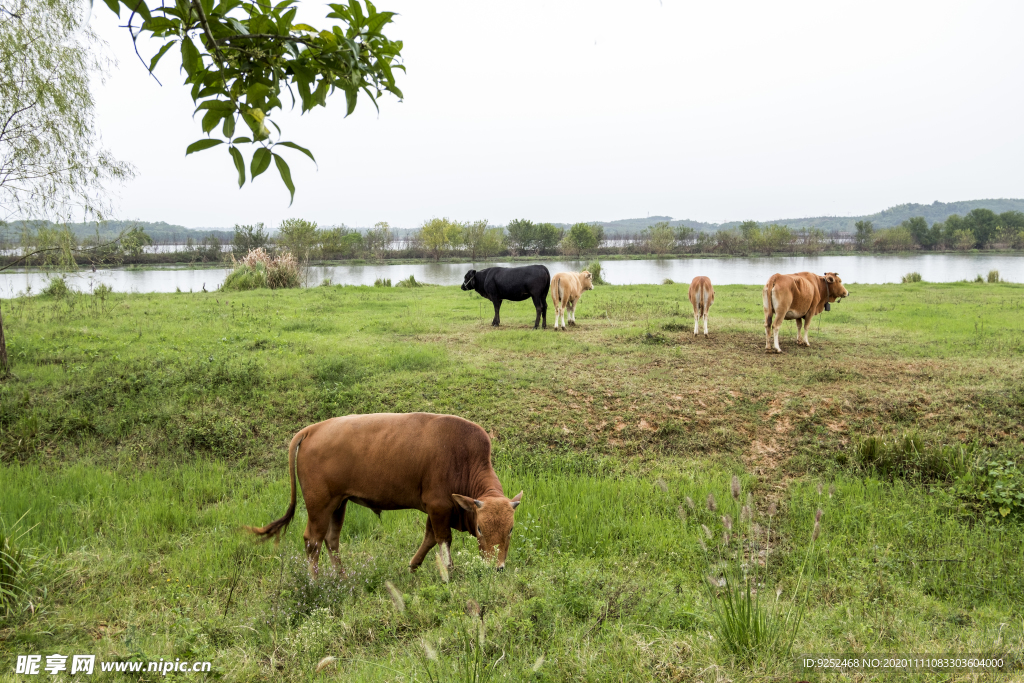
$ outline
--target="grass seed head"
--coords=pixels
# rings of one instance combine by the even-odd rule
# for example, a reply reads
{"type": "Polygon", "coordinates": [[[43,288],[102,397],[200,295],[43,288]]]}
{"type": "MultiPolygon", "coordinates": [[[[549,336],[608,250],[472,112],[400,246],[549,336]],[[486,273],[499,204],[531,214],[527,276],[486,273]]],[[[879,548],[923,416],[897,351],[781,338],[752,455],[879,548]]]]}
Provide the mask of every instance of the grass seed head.
{"type": "Polygon", "coordinates": [[[820,523],[816,521],[813,528],[811,540],[816,541],[820,533],[820,523]]]}
{"type": "Polygon", "coordinates": [[[660,478],[655,481],[655,485],[664,493],[667,493],[669,489],[668,484],[662,479],[660,478]]]}
{"type": "Polygon", "coordinates": [[[441,544],[434,556],[435,562],[442,580],[443,582],[448,583],[449,578],[446,548],[446,544],[441,544]]]}
{"type": "Polygon", "coordinates": [[[540,669],[544,662],[544,654],[538,657],[532,667],[532,672],[539,672],[540,669]]]}
{"type": "Polygon", "coordinates": [[[731,515],[724,515],[721,519],[724,526],[726,530],[730,531],[732,530],[733,522],[731,515]]]}
{"type": "Polygon", "coordinates": [[[471,617],[475,617],[479,618],[481,615],[481,608],[479,604],[475,600],[471,599],[467,601],[465,609],[467,615],[471,617]]]}
{"type": "Polygon", "coordinates": [[[685,502],[688,508],[692,510],[694,509],[695,505],[695,504],[692,498],[688,496],[685,497],[685,502]]]}
{"type": "Polygon", "coordinates": [[[709,493],[706,502],[707,510],[711,512],[717,512],[717,504],[714,497],[713,493],[709,493]]]}
{"type": "Polygon", "coordinates": [[[835,492],[835,485],[831,483],[828,489],[828,497],[831,498],[834,496],[835,492]]]}
{"type": "Polygon", "coordinates": [[[740,519],[741,523],[746,523],[750,521],[751,517],[751,509],[748,505],[744,505],[741,510],[740,519]]]}
{"type": "Polygon", "coordinates": [[[701,524],[701,526],[706,535],[709,540],[712,538],[712,533],[708,527],[704,524],[701,524]]]}
{"type": "Polygon", "coordinates": [[[767,514],[770,518],[774,517],[777,513],[777,505],[774,501],[768,506],[767,514]]]}
{"type": "Polygon", "coordinates": [[[438,656],[436,651],[425,639],[421,639],[421,645],[423,648],[426,656],[428,660],[434,661],[438,661],[438,656]]]}
{"type": "Polygon", "coordinates": [[[729,545],[731,539],[731,535],[729,531],[725,530],[724,532],[723,530],[723,535],[722,542],[723,540],[723,545],[729,545]]]}
{"type": "Polygon", "coordinates": [[[683,505],[679,505],[677,509],[677,514],[681,521],[685,523],[687,520],[687,508],[683,505]]]}
{"type": "Polygon", "coordinates": [[[336,660],[336,658],[332,656],[324,656],[319,662],[316,667],[315,672],[318,673],[329,666],[333,664],[336,660]]]}
{"type": "Polygon", "coordinates": [[[741,492],[741,487],[739,477],[733,474],[731,481],[731,493],[734,500],[738,502],[741,492]]]}
{"type": "Polygon", "coordinates": [[[818,508],[815,513],[815,524],[819,523],[821,519],[823,514],[823,510],[820,508],[818,508]]]}
{"type": "Polygon", "coordinates": [[[390,595],[392,601],[397,612],[401,613],[404,612],[405,607],[405,603],[401,593],[398,590],[390,581],[386,581],[385,586],[390,595]]]}

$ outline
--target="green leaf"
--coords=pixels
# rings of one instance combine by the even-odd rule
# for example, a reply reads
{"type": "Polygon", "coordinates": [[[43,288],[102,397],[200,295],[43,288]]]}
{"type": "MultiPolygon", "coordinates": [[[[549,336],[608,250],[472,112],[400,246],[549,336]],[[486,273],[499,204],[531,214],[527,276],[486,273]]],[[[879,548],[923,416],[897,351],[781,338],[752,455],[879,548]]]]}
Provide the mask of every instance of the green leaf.
{"type": "Polygon", "coordinates": [[[260,147],[254,154],[250,166],[250,171],[253,181],[259,175],[266,171],[269,166],[271,158],[271,153],[266,147],[260,147]]]}
{"type": "Polygon", "coordinates": [[[284,159],[275,153],[274,152],[273,157],[278,170],[283,181],[290,192],[291,198],[289,206],[294,202],[295,187],[292,181],[291,176],[290,169],[284,159]]]}
{"type": "Polygon", "coordinates": [[[241,154],[237,148],[232,145],[229,150],[239,175],[239,189],[244,185],[246,176],[245,172],[244,161],[241,154]]]}
{"type": "Polygon", "coordinates": [[[182,64],[190,79],[202,65],[202,60],[199,52],[193,43],[190,38],[183,38],[181,50],[182,58],[182,64]]]}
{"type": "Polygon", "coordinates": [[[353,88],[347,88],[345,92],[346,92],[347,107],[347,112],[346,116],[350,115],[356,107],[357,101],[358,91],[353,88]]]}
{"type": "Polygon", "coordinates": [[[120,18],[119,6],[120,6],[119,0],[104,0],[108,7],[120,18]]]}
{"type": "Polygon", "coordinates": [[[213,147],[222,144],[223,140],[204,138],[193,143],[186,148],[186,156],[195,152],[202,151],[213,147]]]}
{"type": "Polygon", "coordinates": [[[234,111],[235,106],[231,101],[217,100],[206,100],[198,105],[193,113],[197,113],[202,110],[234,111]]]}
{"type": "Polygon", "coordinates": [[[209,110],[204,116],[202,120],[202,128],[204,133],[209,133],[218,123],[224,115],[224,112],[215,110],[209,110]]]}
{"type": "Polygon", "coordinates": [[[163,17],[154,17],[142,23],[142,30],[154,32],[176,29],[180,22],[163,17]]]}
{"type": "Polygon", "coordinates": [[[235,121],[234,116],[229,115],[225,117],[224,122],[222,129],[223,136],[228,139],[232,137],[235,127],[235,121]]]}
{"type": "Polygon", "coordinates": [[[234,144],[252,143],[254,141],[247,137],[239,137],[232,140],[231,143],[234,144]]]}
{"type": "Polygon", "coordinates": [[[163,55],[173,46],[176,41],[170,41],[163,45],[153,58],[150,63],[149,67],[149,71],[152,72],[163,55]]]}
{"type": "Polygon", "coordinates": [[[225,23],[235,30],[238,34],[245,35],[249,35],[248,29],[235,18],[230,17],[225,19],[225,23]]]}
{"type": "Polygon", "coordinates": [[[284,141],[276,144],[298,150],[308,156],[316,165],[316,161],[311,151],[295,143],[288,141],[284,141]]]}

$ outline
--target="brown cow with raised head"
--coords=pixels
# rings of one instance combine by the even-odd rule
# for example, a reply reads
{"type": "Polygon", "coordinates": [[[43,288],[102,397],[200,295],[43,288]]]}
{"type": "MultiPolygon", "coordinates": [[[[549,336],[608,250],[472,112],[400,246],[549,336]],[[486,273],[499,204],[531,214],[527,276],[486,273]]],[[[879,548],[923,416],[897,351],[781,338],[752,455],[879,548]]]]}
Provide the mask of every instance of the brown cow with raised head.
{"type": "Polygon", "coordinates": [[[772,339],[774,335],[774,352],[782,353],[778,340],[779,330],[783,320],[796,320],[798,345],[809,346],[808,333],[812,317],[829,308],[829,304],[850,295],[835,272],[819,275],[807,272],[786,275],[778,274],[771,276],[763,289],[762,301],[765,316],[766,352],[773,351],[772,339]],[[801,325],[803,325],[803,331],[801,339],[801,325]]]}
{"type": "Polygon", "coordinates": [[[575,308],[583,292],[594,288],[592,274],[585,270],[577,273],[560,272],[553,277],[550,287],[551,297],[555,307],[556,313],[554,329],[557,331],[559,327],[559,317],[561,317],[563,332],[566,328],[566,315],[568,311],[568,322],[575,327],[575,308]]]}
{"type": "Polygon", "coordinates": [[[704,336],[708,338],[708,312],[714,301],[714,292],[713,287],[709,278],[705,276],[697,276],[692,281],[689,288],[688,296],[693,308],[695,322],[694,331],[694,336],[698,335],[698,325],[701,318],[703,318],[704,324],[704,336]]]}
{"type": "Polygon", "coordinates": [[[458,416],[423,413],[382,413],[338,417],[308,426],[294,435],[289,448],[291,500],[285,516],[261,528],[248,529],[263,538],[278,537],[293,518],[296,504],[296,479],[298,475],[309,519],[304,535],[310,574],[317,575],[320,546],[324,539],[334,567],[341,568],[338,556],[340,534],[348,501],[370,508],[378,515],[384,510],[417,509],[428,514],[424,539],[409,565],[411,572],[419,567],[427,553],[438,543],[450,546],[452,528],[476,535],[483,557],[496,560],[498,570],[504,568],[513,524],[513,512],[521,502],[522,492],[512,499],[506,497],[492,466],[490,437],[480,426],[458,416]]]}

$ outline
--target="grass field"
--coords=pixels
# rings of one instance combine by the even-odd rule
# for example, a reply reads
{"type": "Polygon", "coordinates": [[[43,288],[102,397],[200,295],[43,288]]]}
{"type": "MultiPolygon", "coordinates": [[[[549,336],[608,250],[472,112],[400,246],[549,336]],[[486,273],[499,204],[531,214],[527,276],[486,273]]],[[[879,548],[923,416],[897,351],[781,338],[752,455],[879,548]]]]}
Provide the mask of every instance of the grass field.
{"type": "MultiPolygon", "coordinates": [[[[505,303],[500,329],[490,327],[491,304],[455,287],[408,289],[341,287],[237,293],[40,297],[3,301],[3,319],[16,377],[0,384],[0,531],[22,569],[0,576],[17,595],[0,614],[0,680],[12,677],[17,654],[92,653],[105,660],[207,659],[225,680],[492,680],[605,681],[882,680],[885,674],[798,674],[792,658],[767,645],[736,653],[715,617],[728,590],[710,584],[739,566],[784,614],[802,614],[791,653],[1008,653],[1024,657],[1024,285],[920,284],[849,287],[852,295],[813,323],[810,349],[796,347],[794,324],[783,325],[782,355],[765,355],[759,287],[718,286],[708,339],[694,338],[685,285],[600,287],[585,294],[570,332],[533,331],[530,303],[505,303]],[[256,544],[240,528],[280,517],[288,502],[286,446],[293,432],[314,421],[349,413],[419,411],[459,414],[482,425],[493,437],[495,466],[508,494],[524,489],[506,572],[495,573],[477,558],[475,538],[456,534],[452,580],[444,582],[430,557],[415,576],[405,568],[422,537],[423,515],[412,511],[374,514],[350,505],[342,538],[343,577],[328,570],[310,584],[301,555],[302,506],[282,545],[256,544]],[[483,606],[483,620],[465,614],[470,598],[483,606]],[[405,597],[400,612],[384,584],[388,581],[405,597]],[[735,474],[743,490],[734,501],[729,484],[735,474]],[[726,543],[724,514],[736,524],[726,543]],[[820,537],[810,543],[819,507],[820,537]],[[750,495],[753,519],[740,511],[750,495]]],[[[1016,674],[909,674],[899,680],[1024,680],[1024,668],[1016,674]]]]}

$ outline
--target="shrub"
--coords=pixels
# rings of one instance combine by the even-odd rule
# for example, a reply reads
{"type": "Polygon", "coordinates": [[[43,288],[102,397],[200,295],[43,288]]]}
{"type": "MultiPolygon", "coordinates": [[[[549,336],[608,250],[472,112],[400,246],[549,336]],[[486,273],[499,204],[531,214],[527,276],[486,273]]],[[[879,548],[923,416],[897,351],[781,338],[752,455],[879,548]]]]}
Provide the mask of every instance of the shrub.
{"type": "Polygon", "coordinates": [[[63,276],[56,276],[51,278],[46,286],[42,291],[44,295],[59,299],[63,299],[72,293],[72,290],[63,276]]]}
{"type": "Polygon", "coordinates": [[[282,288],[295,288],[301,286],[301,279],[298,262],[288,251],[273,259],[262,247],[250,251],[243,259],[235,262],[235,268],[227,277],[220,289],[230,291],[242,291],[263,288],[277,289],[282,288]]]}
{"type": "Polygon", "coordinates": [[[904,284],[911,283],[922,282],[922,276],[917,272],[912,272],[903,276],[901,282],[904,284]]]}
{"type": "Polygon", "coordinates": [[[602,272],[602,267],[599,261],[595,260],[588,265],[587,270],[592,274],[592,280],[594,285],[606,285],[609,283],[603,279],[601,274],[602,272]]]}
{"type": "Polygon", "coordinates": [[[377,278],[374,283],[373,287],[392,287],[391,278],[377,278]]]}
{"type": "Polygon", "coordinates": [[[398,281],[395,285],[395,287],[421,287],[425,284],[416,281],[414,275],[410,275],[407,279],[398,281]]]}
{"type": "Polygon", "coordinates": [[[987,283],[997,283],[1001,282],[999,272],[998,270],[990,270],[987,276],[987,283]]]}
{"type": "Polygon", "coordinates": [[[947,493],[968,510],[991,520],[1000,520],[1009,516],[1024,518],[1024,471],[1018,467],[1016,462],[1003,455],[990,455],[979,458],[964,475],[957,479],[947,493]]]}
{"type": "Polygon", "coordinates": [[[672,285],[676,283],[673,280],[669,278],[665,278],[662,283],[664,285],[672,285]]]}
{"type": "Polygon", "coordinates": [[[985,281],[981,274],[978,274],[975,279],[974,282],[979,283],[984,283],[985,281]]]}
{"type": "Polygon", "coordinates": [[[93,289],[93,295],[101,299],[101,300],[105,300],[113,291],[111,287],[105,284],[100,284],[93,289]]]}

